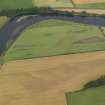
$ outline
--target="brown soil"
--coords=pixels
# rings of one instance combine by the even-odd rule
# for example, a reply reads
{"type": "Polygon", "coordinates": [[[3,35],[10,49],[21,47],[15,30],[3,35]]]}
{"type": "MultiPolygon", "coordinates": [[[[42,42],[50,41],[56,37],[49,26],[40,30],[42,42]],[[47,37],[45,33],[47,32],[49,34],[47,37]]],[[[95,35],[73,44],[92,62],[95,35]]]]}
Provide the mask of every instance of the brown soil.
{"type": "Polygon", "coordinates": [[[87,82],[93,79],[95,79],[105,74],[105,52],[103,51],[101,52],[85,53],[70,55],[68,55],[44,58],[37,59],[21,60],[10,62],[9,62],[2,67],[0,74],[0,101],[0,105],[66,105],[65,92],[68,92],[73,91],[79,89],[87,82]]]}

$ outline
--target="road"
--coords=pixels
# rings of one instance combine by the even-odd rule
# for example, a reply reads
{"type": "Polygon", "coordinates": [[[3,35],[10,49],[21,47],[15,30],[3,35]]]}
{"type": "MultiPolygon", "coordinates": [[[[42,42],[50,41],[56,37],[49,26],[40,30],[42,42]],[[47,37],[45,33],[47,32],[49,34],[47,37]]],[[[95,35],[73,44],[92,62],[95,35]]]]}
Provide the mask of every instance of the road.
{"type": "Polygon", "coordinates": [[[18,20],[22,17],[17,17],[14,19],[10,21],[1,29],[0,30],[0,54],[5,53],[6,49],[7,51],[8,46],[10,46],[19,36],[24,29],[31,25],[44,20],[51,19],[57,19],[69,21],[79,22],[82,23],[94,25],[101,27],[101,26],[105,26],[105,18],[101,17],[89,17],[73,16],[69,17],[71,16],[42,16],[36,15],[32,15],[27,18],[23,19],[20,21],[18,20]]]}

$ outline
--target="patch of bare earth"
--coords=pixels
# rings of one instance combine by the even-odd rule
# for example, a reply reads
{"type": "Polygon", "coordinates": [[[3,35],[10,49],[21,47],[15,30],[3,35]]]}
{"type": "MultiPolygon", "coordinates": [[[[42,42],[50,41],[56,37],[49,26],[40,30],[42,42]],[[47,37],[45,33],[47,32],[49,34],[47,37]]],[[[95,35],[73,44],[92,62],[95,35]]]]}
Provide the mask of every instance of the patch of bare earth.
{"type": "Polygon", "coordinates": [[[73,91],[79,89],[87,82],[93,79],[95,79],[105,74],[105,52],[103,51],[101,52],[85,53],[69,55],[59,56],[44,58],[35,59],[23,60],[13,61],[6,64],[2,67],[0,74],[0,105],[66,105],[65,92],[68,92],[73,91]]]}

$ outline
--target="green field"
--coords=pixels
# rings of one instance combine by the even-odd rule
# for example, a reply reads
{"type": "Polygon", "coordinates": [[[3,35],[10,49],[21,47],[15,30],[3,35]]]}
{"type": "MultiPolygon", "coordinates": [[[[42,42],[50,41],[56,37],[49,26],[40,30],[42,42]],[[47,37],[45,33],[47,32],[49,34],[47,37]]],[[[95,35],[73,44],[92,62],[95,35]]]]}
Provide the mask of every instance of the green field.
{"type": "Polygon", "coordinates": [[[22,8],[28,8],[33,7],[32,0],[0,0],[0,11],[3,10],[13,9],[22,8]]]}
{"type": "Polygon", "coordinates": [[[93,51],[100,50],[104,50],[105,48],[105,38],[102,34],[100,30],[95,26],[71,22],[59,20],[48,20],[41,22],[31,26],[32,27],[27,28],[16,41],[7,52],[5,57],[9,60],[12,59],[22,59],[27,58],[40,57],[49,56],[66,54],[82,52],[93,51]]]}
{"type": "Polygon", "coordinates": [[[66,94],[67,98],[67,102],[68,104],[66,105],[105,105],[105,86],[100,86],[100,87],[85,89],[87,90],[75,92],[66,94]]]}
{"type": "Polygon", "coordinates": [[[80,8],[91,9],[89,8],[96,9],[105,9],[105,2],[101,3],[92,3],[82,4],[78,4],[74,3],[76,4],[76,8],[80,8]]]}
{"type": "Polygon", "coordinates": [[[57,8],[60,7],[73,7],[72,2],[69,0],[34,0],[34,5],[37,6],[44,6],[57,7],[57,8]]]}

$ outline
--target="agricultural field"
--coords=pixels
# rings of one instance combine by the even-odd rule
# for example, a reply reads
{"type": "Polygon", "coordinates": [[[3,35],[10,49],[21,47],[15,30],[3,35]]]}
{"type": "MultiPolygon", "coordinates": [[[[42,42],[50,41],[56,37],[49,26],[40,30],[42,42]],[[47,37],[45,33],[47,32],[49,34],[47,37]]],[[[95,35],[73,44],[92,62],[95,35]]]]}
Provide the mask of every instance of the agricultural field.
{"type": "Polygon", "coordinates": [[[102,50],[104,50],[105,48],[105,38],[103,34],[100,30],[100,29],[95,26],[84,24],[79,23],[71,22],[60,20],[48,20],[41,22],[31,26],[24,31],[11,47],[10,47],[5,56],[5,59],[8,60],[22,59],[29,58],[35,58],[49,56],[59,55],[76,53],[93,51],[102,50]]]}
{"type": "Polygon", "coordinates": [[[5,16],[0,16],[0,29],[8,20],[9,19],[5,16]]]}
{"type": "Polygon", "coordinates": [[[0,105],[49,105],[66,105],[65,92],[75,91],[82,88],[83,85],[87,83],[87,82],[98,78],[104,74],[105,74],[105,54],[104,50],[99,52],[95,52],[76,54],[65,55],[61,56],[57,56],[42,58],[29,59],[12,61],[8,62],[4,64],[0,71],[0,84],[3,84],[1,85],[0,86],[0,105]]]}
{"type": "Polygon", "coordinates": [[[8,0],[0,0],[0,11],[3,10],[15,9],[24,8],[31,8],[35,6],[43,6],[58,7],[73,7],[73,6],[70,0],[21,0],[23,1],[19,0],[9,0],[9,2],[6,1],[8,0]]]}
{"type": "Polygon", "coordinates": [[[90,9],[105,9],[105,0],[73,0],[74,5],[75,3],[75,8],[79,8],[90,9]]]}
{"type": "Polygon", "coordinates": [[[29,8],[33,7],[32,1],[30,0],[8,0],[10,1],[4,0],[0,0],[0,11],[3,10],[13,9],[24,8],[29,8]]]}
{"type": "Polygon", "coordinates": [[[96,9],[105,9],[105,2],[101,2],[103,3],[93,3],[81,4],[76,4],[76,8],[80,8],[89,9],[89,8],[96,9]]]}
{"type": "Polygon", "coordinates": [[[69,93],[66,94],[67,100],[68,105],[105,105],[105,85],[102,86],[89,88],[88,89],[75,92],[69,93]]]}
{"type": "Polygon", "coordinates": [[[64,8],[67,7],[65,8],[70,7],[68,8],[73,7],[72,1],[68,0],[33,0],[34,7],[35,6],[48,6],[52,7],[56,8],[54,7],[60,8],[58,7],[62,8],[60,7],[64,8]]]}

